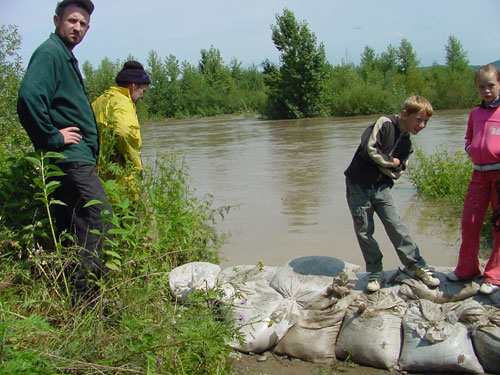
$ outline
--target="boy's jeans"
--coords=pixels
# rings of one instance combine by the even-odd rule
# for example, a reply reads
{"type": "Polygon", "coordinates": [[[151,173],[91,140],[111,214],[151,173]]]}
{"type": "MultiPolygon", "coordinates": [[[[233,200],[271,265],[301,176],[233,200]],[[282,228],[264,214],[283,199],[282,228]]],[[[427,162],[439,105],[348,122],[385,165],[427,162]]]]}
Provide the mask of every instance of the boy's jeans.
{"type": "Polygon", "coordinates": [[[400,260],[407,268],[412,269],[416,266],[425,266],[425,261],[420,255],[418,247],[411,237],[406,227],[401,220],[394,204],[391,189],[387,185],[366,189],[346,179],[346,196],[348,204],[353,220],[354,228],[366,265],[367,272],[379,272],[383,270],[382,260],[383,256],[378,244],[373,236],[375,228],[373,215],[375,211],[383,224],[386,232],[395,249],[400,260]]]}

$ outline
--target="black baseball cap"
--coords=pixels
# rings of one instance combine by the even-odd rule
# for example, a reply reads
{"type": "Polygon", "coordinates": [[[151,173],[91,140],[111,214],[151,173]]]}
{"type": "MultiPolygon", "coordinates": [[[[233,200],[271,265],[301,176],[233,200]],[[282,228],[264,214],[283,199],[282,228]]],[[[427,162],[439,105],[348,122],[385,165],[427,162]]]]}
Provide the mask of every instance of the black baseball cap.
{"type": "Polygon", "coordinates": [[[68,4],[77,4],[81,6],[87,10],[90,16],[92,13],[94,9],[94,5],[91,0],[61,0],[57,5],[56,10],[56,14],[57,14],[60,7],[65,5],[68,4]]]}

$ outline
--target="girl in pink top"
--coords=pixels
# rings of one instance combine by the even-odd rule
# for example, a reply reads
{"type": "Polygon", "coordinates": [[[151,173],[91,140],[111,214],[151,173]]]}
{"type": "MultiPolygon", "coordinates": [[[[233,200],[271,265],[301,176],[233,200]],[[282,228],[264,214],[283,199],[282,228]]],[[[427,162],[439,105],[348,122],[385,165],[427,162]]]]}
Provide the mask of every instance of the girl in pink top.
{"type": "MultiPolygon", "coordinates": [[[[454,271],[447,275],[448,279],[454,281],[470,279],[481,273],[478,259],[480,231],[490,203],[494,211],[499,204],[496,184],[500,176],[500,72],[494,65],[487,65],[482,67],[476,72],[475,81],[482,103],[471,111],[467,125],[465,149],[474,164],[474,169],[464,202],[462,217],[462,242],[459,254],[458,264],[454,271]]],[[[484,271],[484,282],[479,289],[481,293],[490,294],[500,290],[500,232],[493,230],[494,244],[491,254],[484,271]]]]}

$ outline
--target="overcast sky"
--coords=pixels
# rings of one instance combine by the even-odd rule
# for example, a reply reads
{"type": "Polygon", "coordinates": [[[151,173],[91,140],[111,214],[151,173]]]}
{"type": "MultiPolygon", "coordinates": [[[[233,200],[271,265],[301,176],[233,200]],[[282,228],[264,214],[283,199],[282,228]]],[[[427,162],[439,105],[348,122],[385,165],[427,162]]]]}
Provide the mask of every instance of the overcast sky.
{"type": "MultiPolygon", "coordinates": [[[[282,14],[284,8],[291,9],[299,21],[306,21],[310,29],[325,46],[328,61],[335,65],[345,61],[358,64],[365,46],[369,45],[378,53],[385,51],[389,44],[399,46],[401,39],[406,38],[412,45],[423,67],[436,62],[445,64],[445,46],[450,35],[457,36],[467,53],[470,64],[481,65],[500,59],[500,26],[497,21],[500,8],[500,0],[484,0],[480,2],[467,0],[246,0],[94,0],[95,10],[91,19],[91,27],[84,41],[73,51],[81,63],[88,59],[96,68],[104,57],[123,61],[130,54],[146,65],[149,51],[155,50],[162,59],[172,53],[178,60],[198,64],[201,49],[208,49],[212,45],[220,50],[226,64],[235,56],[245,67],[252,64],[259,65],[266,58],[277,63],[279,54],[272,41],[270,27],[275,21],[276,13],[282,14]]],[[[57,0],[0,0],[0,24],[16,24],[23,41],[20,53],[26,65],[32,52],[54,29],[52,17],[57,0]]]]}

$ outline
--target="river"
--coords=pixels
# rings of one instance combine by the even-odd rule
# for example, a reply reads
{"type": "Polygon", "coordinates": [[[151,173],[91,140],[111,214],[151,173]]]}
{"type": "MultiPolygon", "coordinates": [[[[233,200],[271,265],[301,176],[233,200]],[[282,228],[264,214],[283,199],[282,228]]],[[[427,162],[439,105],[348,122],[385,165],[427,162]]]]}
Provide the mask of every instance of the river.
{"type": "MultiPolygon", "coordinates": [[[[255,264],[261,260],[267,265],[283,266],[289,259],[309,255],[322,255],[336,257],[365,267],[353,230],[351,218],[345,198],[345,183],[343,173],[357,148],[362,131],[379,116],[369,116],[272,121],[243,117],[178,120],[146,124],[142,128],[143,148],[142,153],[146,163],[160,152],[173,149],[185,158],[196,196],[213,195],[214,207],[229,205],[235,207],[217,225],[218,232],[226,234],[226,241],[222,247],[221,267],[243,264],[255,264]]],[[[451,228],[434,215],[437,208],[419,198],[407,179],[401,178],[393,187],[393,194],[401,216],[419,247],[428,264],[438,266],[455,266],[460,241],[459,226],[451,228]]],[[[440,144],[445,144],[449,151],[463,150],[465,129],[469,111],[437,111],[422,132],[412,138],[414,146],[432,154],[440,144]]],[[[388,270],[401,266],[380,222],[376,222],[375,236],[384,254],[384,268],[388,270]]]]}

